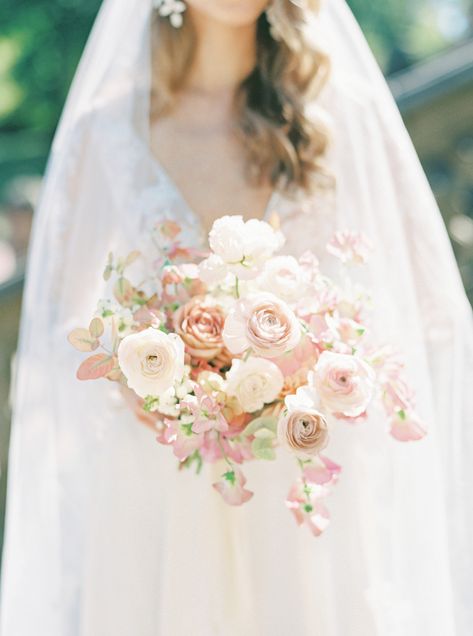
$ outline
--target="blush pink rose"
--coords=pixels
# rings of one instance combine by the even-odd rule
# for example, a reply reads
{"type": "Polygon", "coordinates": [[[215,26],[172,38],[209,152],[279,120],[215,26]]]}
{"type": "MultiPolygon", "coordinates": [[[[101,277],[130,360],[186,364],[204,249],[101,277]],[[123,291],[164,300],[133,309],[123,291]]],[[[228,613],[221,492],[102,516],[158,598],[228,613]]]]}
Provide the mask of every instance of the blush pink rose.
{"type": "Polygon", "coordinates": [[[256,355],[269,358],[275,358],[295,348],[301,339],[301,326],[297,318],[288,305],[270,293],[262,293],[237,302],[227,317],[223,332],[223,339],[230,352],[234,354],[240,354],[249,349],[253,350],[256,355]]]}
{"type": "Polygon", "coordinates": [[[350,417],[357,417],[365,411],[372,398],[375,384],[375,373],[368,363],[356,356],[328,351],[324,351],[320,356],[316,365],[312,381],[323,406],[331,412],[350,417]]]}

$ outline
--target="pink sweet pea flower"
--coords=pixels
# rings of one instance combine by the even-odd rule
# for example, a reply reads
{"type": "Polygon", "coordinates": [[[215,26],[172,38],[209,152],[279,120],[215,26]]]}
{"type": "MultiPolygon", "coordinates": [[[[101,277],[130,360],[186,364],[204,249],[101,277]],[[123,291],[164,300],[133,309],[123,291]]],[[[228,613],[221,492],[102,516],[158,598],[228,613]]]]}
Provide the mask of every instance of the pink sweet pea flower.
{"type": "Polygon", "coordinates": [[[357,424],[365,422],[368,416],[367,410],[356,416],[347,416],[342,413],[337,412],[332,414],[335,418],[346,423],[351,424],[357,424]]]}
{"type": "Polygon", "coordinates": [[[335,484],[341,471],[341,467],[327,457],[320,455],[314,458],[304,469],[303,473],[304,477],[308,483],[328,486],[335,484]]]}
{"type": "Polygon", "coordinates": [[[344,263],[350,262],[359,264],[366,262],[373,248],[372,244],[364,234],[356,231],[343,230],[335,233],[327,245],[327,251],[338,258],[344,263]]]}
{"type": "Polygon", "coordinates": [[[328,491],[323,486],[311,485],[309,487],[310,493],[306,495],[304,483],[299,479],[291,488],[286,501],[286,505],[293,514],[298,525],[306,524],[314,536],[320,536],[329,524],[329,513],[321,499],[328,491]]]}
{"type": "Polygon", "coordinates": [[[179,419],[166,419],[165,423],[167,427],[164,433],[163,440],[168,444],[173,446],[174,455],[182,462],[203,444],[204,438],[203,434],[197,434],[192,431],[192,423],[187,423],[179,419]]]}
{"type": "Polygon", "coordinates": [[[252,498],[253,494],[254,493],[244,488],[246,481],[246,479],[242,472],[237,468],[233,468],[224,473],[221,480],[211,485],[221,494],[226,503],[230,505],[240,505],[252,498]]]}
{"type": "Polygon", "coordinates": [[[218,432],[212,430],[205,433],[204,438],[203,444],[200,448],[200,453],[202,458],[204,462],[213,463],[217,461],[222,458],[221,442],[219,442],[218,432]]]}
{"type": "Polygon", "coordinates": [[[413,405],[415,396],[413,389],[406,383],[404,379],[400,377],[396,377],[391,379],[383,385],[383,403],[386,409],[389,414],[395,413],[400,410],[406,410],[413,405]]]}
{"type": "Polygon", "coordinates": [[[212,430],[223,432],[228,431],[228,424],[222,412],[221,405],[203,390],[200,386],[196,384],[194,389],[195,399],[189,398],[180,404],[186,407],[191,413],[194,418],[192,429],[194,433],[203,433],[212,430]]]}
{"type": "Polygon", "coordinates": [[[390,433],[397,441],[416,441],[422,439],[426,434],[423,423],[414,411],[407,412],[403,410],[400,410],[392,416],[391,423],[390,433]]]}

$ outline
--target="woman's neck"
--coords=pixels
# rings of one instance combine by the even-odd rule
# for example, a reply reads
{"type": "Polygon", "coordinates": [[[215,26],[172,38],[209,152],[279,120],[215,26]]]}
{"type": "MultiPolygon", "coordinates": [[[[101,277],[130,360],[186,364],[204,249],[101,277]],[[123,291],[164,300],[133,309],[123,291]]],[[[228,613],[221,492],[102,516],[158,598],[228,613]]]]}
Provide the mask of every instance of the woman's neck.
{"type": "Polygon", "coordinates": [[[197,41],[194,59],[186,81],[186,88],[195,91],[205,93],[224,93],[233,92],[254,67],[256,58],[256,24],[234,27],[216,22],[199,12],[189,7],[188,12],[195,28],[197,41]]]}

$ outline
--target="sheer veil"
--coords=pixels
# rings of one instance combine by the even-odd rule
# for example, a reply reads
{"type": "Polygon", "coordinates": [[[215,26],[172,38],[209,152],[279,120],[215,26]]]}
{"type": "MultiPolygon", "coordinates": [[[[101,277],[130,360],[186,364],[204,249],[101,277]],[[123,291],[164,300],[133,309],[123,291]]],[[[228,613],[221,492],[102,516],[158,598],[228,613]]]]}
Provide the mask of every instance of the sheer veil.
{"type": "MultiPolygon", "coordinates": [[[[297,545],[316,605],[318,633],[329,636],[353,633],[407,636],[468,636],[473,620],[473,509],[469,501],[473,472],[470,459],[473,453],[473,319],[441,216],[390,93],[358,27],[343,0],[324,0],[320,14],[308,25],[310,36],[332,57],[332,76],[313,112],[322,108],[329,119],[333,140],[328,162],[337,180],[336,196],[330,205],[329,226],[365,230],[377,247],[366,277],[378,305],[376,329],[384,336],[399,343],[406,355],[408,373],[418,395],[418,406],[430,433],[419,445],[397,445],[379,434],[373,423],[354,437],[350,448],[339,448],[339,458],[347,468],[333,512],[334,522],[322,542],[297,545]],[[362,587],[364,603],[362,608],[350,597],[362,587]]],[[[87,595],[85,569],[91,558],[87,529],[103,446],[122,413],[109,382],[79,383],[73,375],[82,357],[65,341],[68,331],[89,321],[102,290],[101,272],[110,249],[121,251],[136,245],[145,220],[160,213],[155,197],[148,139],[151,0],[105,0],[82,58],[52,148],[41,201],[35,216],[27,269],[14,392],[0,622],[1,636],[101,636],[86,626],[81,612],[87,595]]],[[[131,604],[152,591],[137,589],[129,592],[134,598],[115,600],[131,604]]],[[[316,202],[306,201],[304,214],[316,215],[316,202]]],[[[137,625],[134,634],[149,634],[137,625]]]]}

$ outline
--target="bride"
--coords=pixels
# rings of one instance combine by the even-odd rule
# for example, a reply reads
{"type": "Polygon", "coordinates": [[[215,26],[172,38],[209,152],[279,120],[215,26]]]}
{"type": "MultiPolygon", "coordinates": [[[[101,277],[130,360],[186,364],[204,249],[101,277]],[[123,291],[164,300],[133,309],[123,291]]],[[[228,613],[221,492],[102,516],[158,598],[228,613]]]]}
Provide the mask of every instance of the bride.
{"type": "Polygon", "coordinates": [[[83,57],[54,142],[30,248],[15,380],[0,621],[1,636],[352,636],[468,636],[473,620],[473,522],[471,493],[473,328],[472,318],[441,217],[390,94],[362,36],[343,0],[324,0],[319,12],[311,0],[159,0],[105,0],[83,57]],[[81,357],[67,342],[67,333],[89,319],[104,288],[101,274],[110,249],[119,254],[136,247],[157,220],[177,219],[190,243],[202,248],[213,219],[227,213],[267,219],[278,217],[292,254],[314,249],[325,268],[324,247],[334,229],[358,229],[368,234],[377,247],[363,280],[373,292],[377,332],[400,345],[429,435],[417,444],[392,444],[375,415],[362,425],[332,431],[333,457],[345,468],[330,503],[332,524],[317,541],[296,527],[282,504],[294,467],[281,456],[270,472],[260,461],[245,471],[256,496],[244,508],[227,508],[210,486],[221,467],[207,467],[199,477],[176,469],[175,461],[125,405],[114,382],[80,383],[73,377],[81,357]]]}

